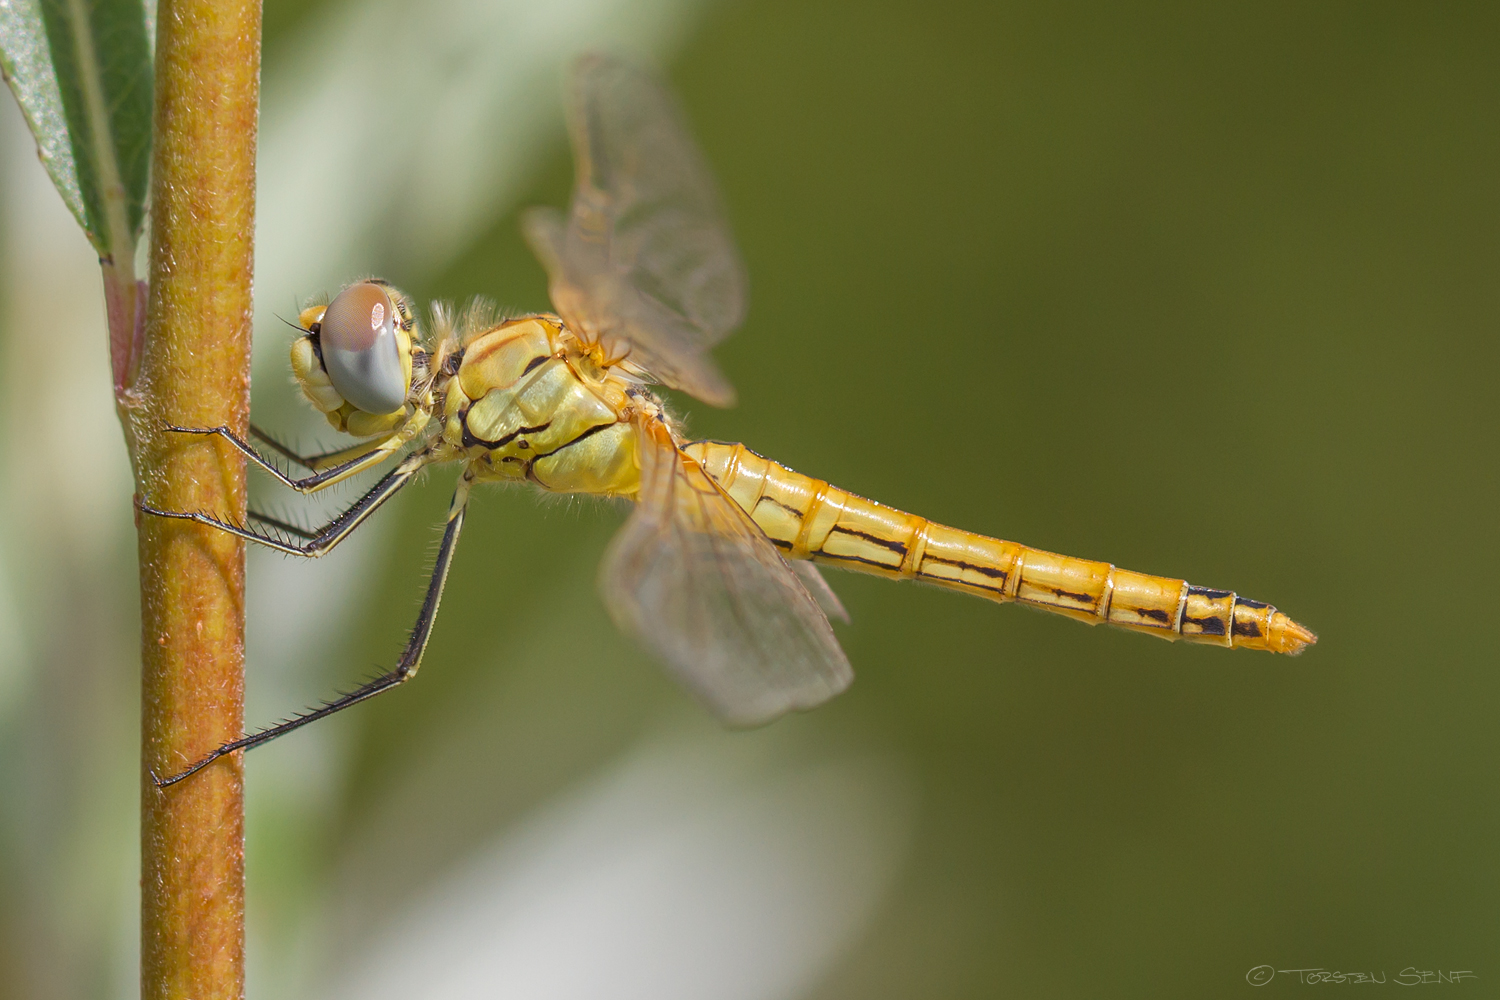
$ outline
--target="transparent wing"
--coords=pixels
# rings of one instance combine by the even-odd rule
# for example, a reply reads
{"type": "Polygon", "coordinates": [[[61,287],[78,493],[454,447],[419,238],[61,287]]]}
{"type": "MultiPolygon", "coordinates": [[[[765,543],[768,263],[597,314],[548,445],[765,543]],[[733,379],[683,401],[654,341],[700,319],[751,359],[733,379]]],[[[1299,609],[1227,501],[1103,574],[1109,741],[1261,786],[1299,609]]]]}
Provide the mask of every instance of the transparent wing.
{"type": "Polygon", "coordinates": [[[600,572],[603,597],[616,623],[664,661],[673,675],[720,717],[734,724],[759,724],[791,710],[814,707],[846,688],[854,675],[823,611],[766,536],[693,460],[676,449],[665,429],[658,424],[642,426],[642,489],[637,508],[612,543],[600,572]]]}
{"type": "Polygon", "coordinates": [[[735,392],[707,352],[742,323],[747,303],[747,282],[714,181],[673,97],[654,78],[610,57],[596,54],[583,57],[573,67],[569,105],[570,132],[575,155],[575,187],[568,217],[549,209],[531,210],[522,221],[528,239],[548,273],[552,300],[561,315],[586,342],[602,344],[612,357],[627,357],[657,380],[715,405],[731,405],[735,392]]]}
{"type": "Polygon", "coordinates": [[[789,564],[800,579],[804,586],[829,618],[838,620],[848,624],[851,618],[841,600],[833,590],[814,563],[804,560],[792,560],[789,564]]]}

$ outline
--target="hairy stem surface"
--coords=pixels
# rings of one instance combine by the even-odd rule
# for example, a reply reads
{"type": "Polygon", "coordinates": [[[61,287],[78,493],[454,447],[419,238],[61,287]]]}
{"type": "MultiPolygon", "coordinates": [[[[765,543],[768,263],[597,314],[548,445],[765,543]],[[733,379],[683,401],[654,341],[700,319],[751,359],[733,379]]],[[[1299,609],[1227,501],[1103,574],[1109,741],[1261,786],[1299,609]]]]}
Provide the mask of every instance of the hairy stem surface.
{"type": "MultiPolygon", "coordinates": [[[[147,324],[135,401],[126,414],[137,449],[138,493],[160,508],[209,511],[237,521],[245,516],[244,459],[213,437],[167,434],[163,425],[228,426],[244,434],[248,421],[255,157],[260,59],[260,4],[254,0],[161,0],[158,8],[151,202],[153,220],[147,324]]],[[[243,824],[241,756],[225,757],[189,781],[162,791],[154,787],[150,774],[169,774],[243,732],[244,544],[226,534],[185,522],[139,516],[139,556],[142,603],[142,997],[146,1000],[208,1000],[243,997],[243,824]]]]}

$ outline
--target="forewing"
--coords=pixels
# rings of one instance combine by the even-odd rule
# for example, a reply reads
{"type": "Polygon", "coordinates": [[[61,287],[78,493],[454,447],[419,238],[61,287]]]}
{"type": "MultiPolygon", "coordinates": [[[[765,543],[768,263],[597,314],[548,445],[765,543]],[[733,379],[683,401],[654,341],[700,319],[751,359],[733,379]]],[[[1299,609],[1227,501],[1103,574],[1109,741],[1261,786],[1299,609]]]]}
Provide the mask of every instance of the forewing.
{"type": "Polygon", "coordinates": [[[694,460],[678,451],[662,428],[643,427],[642,486],[638,506],[612,543],[600,572],[603,597],[616,623],[664,661],[675,677],[722,719],[740,725],[762,724],[792,709],[807,709],[846,689],[854,674],[822,610],[766,536],[694,460]]]}
{"type": "Polygon", "coordinates": [[[730,405],[735,393],[707,352],[742,323],[747,303],[747,282],[714,181],[673,97],[653,78],[609,56],[585,55],[573,67],[568,121],[575,154],[575,190],[565,228],[555,214],[531,213],[523,221],[527,237],[548,271],[554,305],[578,334],[616,357],[627,357],[657,380],[717,405],[730,405]]]}

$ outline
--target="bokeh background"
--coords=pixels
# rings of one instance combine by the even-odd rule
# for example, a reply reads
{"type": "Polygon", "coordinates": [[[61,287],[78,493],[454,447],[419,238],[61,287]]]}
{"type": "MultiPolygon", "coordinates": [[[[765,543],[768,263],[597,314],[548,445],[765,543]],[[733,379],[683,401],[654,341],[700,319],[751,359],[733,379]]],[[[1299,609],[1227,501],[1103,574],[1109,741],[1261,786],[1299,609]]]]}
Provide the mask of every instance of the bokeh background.
{"type": "MultiPolygon", "coordinates": [[[[1458,988],[1487,994],[1500,979],[1500,891],[1495,576],[1497,316],[1500,300],[1500,9],[1489,3],[797,3],[774,0],[267,0],[254,399],[257,421],[307,445],[330,440],[290,387],[284,359],[298,300],[378,272],[421,299],[487,295],[514,309],[546,309],[545,279],[517,234],[521,206],[565,201],[572,172],[560,121],[563,66],[574,52],[604,44],[662,70],[679,92],[721,184],[753,280],[750,320],[717,354],[743,400],[732,412],[676,400],[696,433],[735,440],[848,488],[950,524],[1271,600],[1321,634],[1299,660],[1170,644],[909,585],[831,574],[854,622],[839,629],[859,679],[832,705],[749,733],[723,732],[608,625],[591,581],[621,510],[490,490],[475,502],[420,680],[248,758],[249,993],[255,997],[551,998],[1202,997],[1248,993],[1251,968],[1472,972],[1458,988]]],[[[128,472],[111,408],[98,273],[7,98],[0,116],[0,995],[44,999],[136,995],[136,599],[128,472]]],[[[316,565],[251,553],[249,719],[266,723],[392,661],[415,612],[452,483],[438,473],[388,506],[358,539],[316,565]]],[[[319,511],[255,482],[258,503],[311,520],[319,511]]],[[[1265,993],[1300,988],[1280,973],[1265,993]]]]}

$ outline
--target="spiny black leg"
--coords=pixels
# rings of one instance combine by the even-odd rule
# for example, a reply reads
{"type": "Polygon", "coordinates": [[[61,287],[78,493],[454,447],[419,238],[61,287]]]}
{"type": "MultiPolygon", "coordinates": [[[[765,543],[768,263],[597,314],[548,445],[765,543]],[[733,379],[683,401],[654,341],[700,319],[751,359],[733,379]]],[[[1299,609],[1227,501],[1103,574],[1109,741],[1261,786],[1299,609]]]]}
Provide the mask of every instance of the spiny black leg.
{"type": "Polygon", "coordinates": [[[460,483],[454,499],[428,588],[416,622],[396,667],[387,673],[314,709],[257,733],[222,745],[183,771],[163,779],[151,775],[158,788],[165,788],[190,776],[220,757],[239,750],[248,750],[398,686],[415,676],[430,636],[463,521],[468,484],[466,480],[460,483]]]}
{"type": "Polygon", "coordinates": [[[285,485],[300,492],[313,492],[362,468],[383,461],[383,457],[376,457],[384,443],[377,443],[350,459],[302,478],[294,478],[289,476],[226,426],[203,428],[191,428],[172,425],[165,425],[167,430],[178,433],[200,435],[217,435],[228,441],[251,461],[269,473],[285,485]]]}
{"type": "Polygon", "coordinates": [[[313,471],[318,471],[330,460],[351,452],[355,448],[349,447],[333,450],[314,455],[304,456],[285,445],[272,435],[252,423],[249,427],[250,436],[258,440],[283,457],[296,464],[313,471]]]}
{"type": "Polygon", "coordinates": [[[263,515],[254,515],[257,520],[308,539],[305,543],[295,544],[203,512],[177,512],[158,509],[141,500],[138,504],[140,511],[157,516],[192,521],[213,527],[291,555],[317,557],[329,551],[350,534],[383,503],[410,481],[428,460],[426,453],[418,453],[410,456],[378,482],[359,500],[320,529],[310,532],[263,515]]]}
{"type": "Polygon", "coordinates": [[[320,529],[309,529],[251,509],[247,514],[248,519],[254,522],[268,526],[308,541],[315,539],[320,529]]]}

